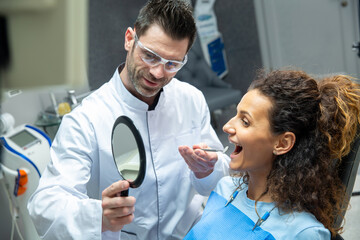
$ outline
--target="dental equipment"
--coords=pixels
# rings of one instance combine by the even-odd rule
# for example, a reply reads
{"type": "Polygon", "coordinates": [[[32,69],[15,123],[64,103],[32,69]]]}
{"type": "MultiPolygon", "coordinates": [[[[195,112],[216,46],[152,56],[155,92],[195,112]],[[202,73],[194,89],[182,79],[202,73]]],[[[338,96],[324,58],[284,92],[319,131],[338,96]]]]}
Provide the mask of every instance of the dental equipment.
{"type": "Polygon", "coordinates": [[[211,152],[220,152],[225,153],[228,149],[230,147],[226,146],[223,150],[217,149],[203,148],[201,148],[201,150],[211,152]]]}
{"type": "MultiPolygon", "coordinates": [[[[2,149],[0,167],[0,190],[8,197],[5,199],[0,199],[2,204],[8,205],[10,212],[10,216],[12,220],[12,225],[11,235],[14,236],[14,226],[16,227],[17,235],[22,239],[40,239],[32,222],[28,213],[27,206],[27,202],[31,195],[36,189],[38,185],[40,177],[50,159],[50,149],[51,141],[45,133],[38,129],[32,126],[23,124],[14,128],[14,119],[11,114],[4,113],[0,115],[0,146],[2,149]]],[[[0,218],[9,218],[6,216],[0,216],[0,218]]]]}

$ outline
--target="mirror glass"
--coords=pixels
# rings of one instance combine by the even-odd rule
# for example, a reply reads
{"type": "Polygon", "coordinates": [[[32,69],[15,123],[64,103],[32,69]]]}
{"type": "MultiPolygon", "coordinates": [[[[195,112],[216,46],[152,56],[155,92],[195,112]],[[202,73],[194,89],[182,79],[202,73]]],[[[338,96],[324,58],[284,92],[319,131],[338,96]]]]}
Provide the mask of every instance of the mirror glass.
{"type": "Polygon", "coordinates": [[[118,171],[122,178],[130,183],[130,187],[135,188],[139,186],[142,182],[144,178],[146,166],[145,153],[143,142],[141,136],[139,132],[133,123],[131,119],[125,116],[120,116],[115,122],[113,127],[112,134],[112,151],[114,160],[118,171]]]}

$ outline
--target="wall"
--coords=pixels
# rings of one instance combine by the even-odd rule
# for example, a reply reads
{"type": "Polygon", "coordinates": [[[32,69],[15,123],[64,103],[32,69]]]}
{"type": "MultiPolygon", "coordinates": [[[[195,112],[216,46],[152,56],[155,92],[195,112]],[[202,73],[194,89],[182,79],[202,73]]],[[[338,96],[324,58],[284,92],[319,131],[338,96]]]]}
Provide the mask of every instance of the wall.
{"type": "Polygon", "coordinates": [[[299,1],[293,0],[254,0],[258,25],[263,63],[264,67],[268,69],[276,69],[285,66],[294,66],[312,74],[320,75],[336,73],[344,73],[359,78],[360,76],[360,62],[357,52],[353,51],[352,47],[353,43],[359,41],[358,8],[358,1],[339,1],[317,0],[318,1],[306,0],[299,1]]]}
{"type": "Polygon", "coordinates": [[[140,9],[146,2],[146,0],[133,0],[129,1],[109,0],[105,1],[89,0],[89,7],[89,68],[88,72],[90,89],[96,89],[111,78],[117,66],[126,60],[126,52],[124,49],[124,40],[127,27],[133,27],[137,15],[140,9]]]}

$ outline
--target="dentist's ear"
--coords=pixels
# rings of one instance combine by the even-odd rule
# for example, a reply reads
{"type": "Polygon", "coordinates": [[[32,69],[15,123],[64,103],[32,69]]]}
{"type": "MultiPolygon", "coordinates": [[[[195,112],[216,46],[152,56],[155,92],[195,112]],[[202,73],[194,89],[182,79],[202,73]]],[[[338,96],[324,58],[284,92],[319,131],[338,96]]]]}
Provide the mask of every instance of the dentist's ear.
{"type": "Polygon", "coordinates": [[[135,32],[132,28],[128,27],[125,33],[125,37],[124,46],[125,50],[128,51],[131,49],[132,41],[134,41],[135,32]]]}
{"type": "Polygon", "coordinates": [[[292,132],[286,132],[280,135],[279,136],[278,140],[274,147],[273,153],[275,154],[273,155],[281,155],[286,153],[290,151],[294,145],[296,140],[296,137],[294,133],[292,132]]]}

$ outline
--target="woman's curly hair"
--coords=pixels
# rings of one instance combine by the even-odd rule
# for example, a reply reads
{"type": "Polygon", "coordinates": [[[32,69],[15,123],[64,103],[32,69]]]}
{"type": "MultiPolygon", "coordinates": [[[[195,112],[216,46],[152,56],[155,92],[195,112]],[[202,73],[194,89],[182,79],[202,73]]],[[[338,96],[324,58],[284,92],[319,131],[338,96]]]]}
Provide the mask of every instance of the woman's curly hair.
{"type": "MultiPolygon", "coordinates": [[[[257,89],[271,100],[273,105],[269,112],[270,123],[272,133],[276,135],[286,132],[293,132],[296,137],[296,141],[292,149],[286,154],[277,156],[267,180],[267,190],[279,209],[284,213],[289,213],[295,211],[306,211],[311,213],[327,228],[334,234],[342,229],[333,227],[337,216],[342,214],[342,201],[345,194],[344,188],[338,176],[336,165],[339,159],[349,153],[351,144],[355,137],[360,120],[360,86],[347,76],[341,75],[326,78],[318,81],[304,72],[290,69],[269,72],[261,71],[251,85],[248,90],[257,89]]],[[[249,176],[245,173],[243,179],[246,184],[249,176]]]]}

